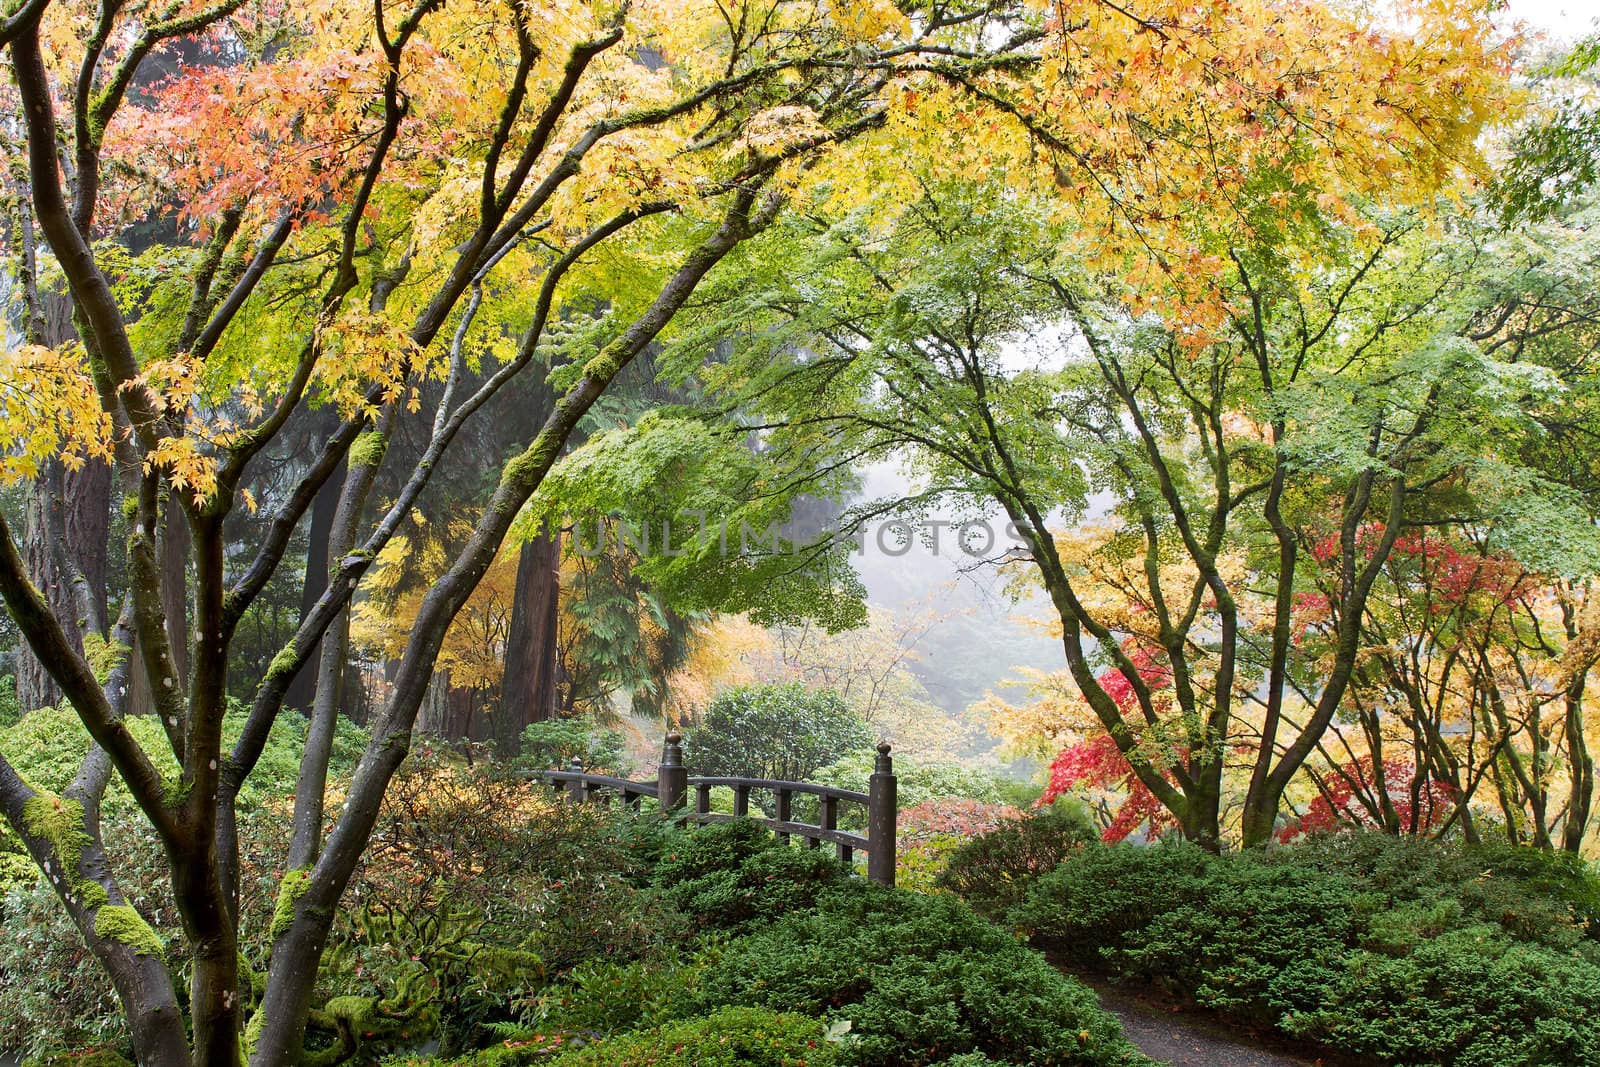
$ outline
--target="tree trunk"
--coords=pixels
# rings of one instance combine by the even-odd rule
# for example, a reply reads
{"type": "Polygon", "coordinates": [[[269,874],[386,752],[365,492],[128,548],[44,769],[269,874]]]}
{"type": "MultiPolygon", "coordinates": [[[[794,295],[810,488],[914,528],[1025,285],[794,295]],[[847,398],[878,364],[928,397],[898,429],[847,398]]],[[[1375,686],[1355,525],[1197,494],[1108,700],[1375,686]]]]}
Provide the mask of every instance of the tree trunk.
{"type": "MultiPolygon", "coordinates": [[[[28,574],[55,612],[60,608],[60,585],[52,547],[51,512],[59,507],[59,464],[51,460],[36,480],[27,502],[23,553],[28,574]]],[[[17,696],[24,711],[55,705],[61,698],[61,691],[26,641],[19,643],[16,671],[17,696]]],[[[81,637],[72,627],[68,627],[69,638],[77,643],[77,651],[81,651],[81,637]]]]}
{"type": "MultiPolygon", "coordinates": [[[[75,652],[83,652],[83,635],[92,632],[105,637],[107,613],[107,560],[112,479],[110,466],[99,462],[88,463],[79,471],[67,471],[58,461],[50,461],[36,480],[27,507],[24,555],[31,577],[45,595],[57,619],[62,619],[75,652]]],[[[19,650],[17,681],[19,699],[25,710],[54,704],[61,699],[60,691],[24,641],[19,650]]]]}
{"type": "Polygon", "coordinates": [[[1213,783],[1208,774],[1186,798],[1186,802],[1180,823],[1186,839],[1213,854],[1220,853],[1222,845],[1221,830],[1221,801],[1220,778],[1213,783]]]}
{"type": "MultiPolygon", "coordinates": [[[[197,848],[187,861],[176,865],[174,889],[192,956],[189,1004],[192,1030],[193,1062],[197,1067],[234,1067],[242,1062],[239,1036],[245,1005],[240,1001],[239,958],[236,921],[223,896],[214,847],[197,848]]],[[[212,847],[215,836],[198,837],[212,847]]]]}
{"type": "MultiPolygon", "coordinates": [[[[288,864],[290,868],[308,867],[320,853],[327,775],[338,715],[344,704],[348,663],[350,617],[347,605],[323,636],[315,671],[301,670],[300,679],[311,677],[315,695],[297,782],[288,864]]],[[[329,487],[338,482],[332,515],[319,539],[314,522],[311,561],[320,556],[321,580],[315,596],[310,596],[312,584],[308,563],[306,594],[311,599],[303,605],[302,618],[307,614],[329,584],[329,563],[354,549],[367,500],[383,461],[395,413],[392,405],[383,415],[367,443],[380,446],[363,448],[359,462],[349,465],[328,482],[313,504],[320,507],[329,487]]]]}
{"type": "Polygon", "coordinates": [[[473,740],[473,728],[474,690],[469,687],[459,687],[451,685],[446,689],[445,702],[447,721],[447,736],[449,740],[465,742],[473,740]]]}
{"type": "Polygon", "coordinates": [[[169,498],[163,519],[163,531],[160,546],[161,602],[166,624],[167,638],[173,658],[177,685],[186,690],[190,674],[190,632],[189,559],[193,545],[192,535],[175,491],[169,498]]]}
{"type": "MultiPolygon", "coordinates": [[[[176,673],[175,685],[184,690],[189,676],[189,608],[188,565],[191,546],[191,535],[179,504],[174,498],[169,500],[161,523],[158,552],[161,579],[160,600],[166,623],[167,639],[172,651],[176,673]]],[[[152,682],[145,668],[142,655],[136,646],[132,659],[133,665],[129,712],[136,715],[151,714],[153,707],[152,682]]]]}
{"type": "MultiPolygon", "coordinates": [[[[23,553],[29,576],[55,611],[61,607],[59,574],[54,556],[53,513],[61,507],[62,475],[60,463],[51,459],[37,477],[27,503],[23,553]]],[[[73,337],[70,301],[59,291],[42,291],[36,286],[37,271],[31,217],[26,211],[21,213],[24,230],[21,278],[25,299],[24,337],[27,342],[53,348],[73,337]]],[[[17,695],[24,711],[59,703],[62,694],[26,641],[20,643],[16,671],[17,695]]],[[[81,636],[69,627],[69,638],[81,645],[81,636]]],[[[71,619],[71,614],[56,617],[71,619]]]]}
{"type": "Polygon", "coordinates": [[[448,671],[436,671],[428,683],[419,710],[416,729],[419,733],[440,737],[445,737],[448,727],[445,696],[449,687],[448,671]]]}
{"type": "Polygon", "coordinates": [[[520,552],[498,709],[495,718],[495,740],[500,753],[510,755],[519,751],[521,733],[526,725],[553,717],[557,704],[557,637],[560,584],[560,534],[543,533],[523,545],[520,552]]]}
{"type": "Polygon", "coordinates": [[[65,548],[73,562],[93,606],[88,628],[105,635],[109,621],[107,561],[109,545],[113,473],[109,463],[91,462],[78,471],[65,471],[63,477],[64,499],[65,548]]]}
{"type": "Polygon", "coordinates": [[[1580,853],[1591,814],[1594,788],[1594,770],[1593,759],[1587,748],[1584,729],[1583,700],[1586,676],[1580,673],[1566,694],[1566,713],[1565,732],[1570,781],[1566,820],[1562,842],[1563,849],[1575,855],[1580,853]]]}
{"type": "MultiPolygon", "coordinates": [[[[343,465],[324,483],[312,502],[309,530],[306,566],[299,618],[306,618],[327,586],[330,557],[330,540],[345,481],[345,469],[343,465]]],[[[321,657],[309,658],[291,683],[284,704],[303,711],[310,711],[318,689],[318,678],[322,668],[321,657]]]]}

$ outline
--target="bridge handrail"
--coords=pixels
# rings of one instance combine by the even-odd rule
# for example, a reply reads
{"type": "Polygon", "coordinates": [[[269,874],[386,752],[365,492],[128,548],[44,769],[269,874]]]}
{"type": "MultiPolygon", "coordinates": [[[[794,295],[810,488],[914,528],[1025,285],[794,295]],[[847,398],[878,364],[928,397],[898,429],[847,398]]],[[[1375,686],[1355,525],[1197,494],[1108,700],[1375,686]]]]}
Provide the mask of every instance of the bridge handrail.
{"type": "Polygon", "coordinates": [[[690,787],[701,786],[760,789],[778,792],[802,793],[868,805],[871,799],[869,794],[815,783],[739,777],[688,777],[687,782],[690,787]]]}
{"type": "Polygon", "coordinates": [[[683,763],[682,736],[675,732],[667,734],[659,775],[655,781],[643,782],[586,772],[576,757],[567,770],[540,771],[537,776],[577,801],[604,800],[614,793],[620,794],[624,804],[637,810],[645,796],[655,798],[663,812],[675,812],[680,820],[709,823],[749,817],[749,792],[762,789],[776,794],[776,817],[754,816],[785,840],[799,836],[815,849],[825,841],[834,845],[841,860],[852,863],[855,851],[867,852],[867,877],[876,882],[894,885],[895,871],[897,809],[897,785],[888,744],[881,742],[867,793],[814,783],[724,776],[690,777],[683,763]],[[859,803],[867,808],[868,824],[866,836],[838,829],[838,803],[859,803]],[[817,796],[820,800],[820,824],[794,821],[791,804],[794,793],[817,796]],[[722,786],[734,791],[734,812],[730,815],[710,811],[711,790],[722,786]],[[691,788],[694,794],[692,808],[689,803],[691,788]]]}
{"type": "Polygon", "coordinates": [[[539,772],[540,776],[551,782],[581,782],[595,787],[610,788],[630,793],[653,797],[657,797],[659,793],[658,782],[642,782],[581,771],[567,770],[548,770],[539,772]]]}
{"type": "MultiPolygon", "coordinates": [[[[841,847],[870,853],[870,843],[867,837],[846,831],[824,828],[811,824],[782,821],[757,817],[757,821],[778,833],[833,843],[841,847]]],[[[698,814],[697,821],[707,823],[736,821],[748,817],[715,812],[698,814]]]]}

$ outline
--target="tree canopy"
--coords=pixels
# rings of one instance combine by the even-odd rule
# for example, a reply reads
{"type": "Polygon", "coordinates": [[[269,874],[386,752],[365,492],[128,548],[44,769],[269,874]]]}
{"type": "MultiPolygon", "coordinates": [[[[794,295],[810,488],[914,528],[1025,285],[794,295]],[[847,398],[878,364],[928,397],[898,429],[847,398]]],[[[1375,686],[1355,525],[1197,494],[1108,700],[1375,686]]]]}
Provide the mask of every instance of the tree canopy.
{"type": "MultiPolygon", "coordinates": [[[[421,724],[481,738],[445,701],[516,679],[548,713],[672,710],[671,687],[719,612],[763,626],[841,630],[871,619],[842,542],[806,529],[806,507],[847,495],[864,461],[908,457],[920,479],[912,498],[845,507],[842,524],[897,509],[997,507],[1011,523],[995,559],[1050,600],[1068,673],[1041,735],[1062,747],[1051,788],[1088,780],[1125,791],[1149,830],[1167,819],[1204,846],[1265,843],[1305,779],[1342,775],[1391,823],[1373,687],[1410,691],[1411,779],[1444,783],[1457,799],[1489,780],[1538,841],[1581,840],[1589,816],[1582,683],[1592,662],[1594,294],[1583,114],[1534,117],[1501,200],[1542,222],[1509,227],[1485,197],[1485,147],[1522,101],[1511,80],[1516,47],[1475,0],[1427,0],[1373,13],[1320,1],[938,0],[375,0],[10,0],[0,10],[8,319],[0,376],[0,485],[28,508],[0,507],[0,588],[40,700],[68,705],[88,738],[69,784],[52,792],[0,757],[0,810],[117,990],[140,1064],[303,1063],[329,932],[421,724]],[[239,816],[276,726],[292,707],[307,714],[263,976],[241,967],[239,816]],[[114,780],[161,845],[189,960],[181,993],[121,882],[99,815],[114,780]],[[359,702],[370,741],[335,791],[329,784],[341,714],[359,702]],[[608,519],[673,536],[586,554],[582,524],[608,519]],[[1522,701],[1501,699],[1517,671],[1562,691],[1522,701]],[[1548,764],[1560,749],[1573,795],[1554,813],[1548,764]],[[1365,728],[1364,752],[1329,760],[1328,737],[1365,728]],[[767,546],[728,548],[743,529],[789,531],[767,546]],[[1481,726],[1487,750],[1457,745],[1455,719],[1481,726]],[[1560,739],[1538,718],[1559,702],[1560,739]],[[1443,586],[1446,611],[1415,608],[1443,586]]],[[[811,769],[857,748],[865,731],[844,703],[793,690],[769,720],[826,733],[811,769]]],[[[491,729],[504,742],[522,732],[510,694],[491,729]]]]}

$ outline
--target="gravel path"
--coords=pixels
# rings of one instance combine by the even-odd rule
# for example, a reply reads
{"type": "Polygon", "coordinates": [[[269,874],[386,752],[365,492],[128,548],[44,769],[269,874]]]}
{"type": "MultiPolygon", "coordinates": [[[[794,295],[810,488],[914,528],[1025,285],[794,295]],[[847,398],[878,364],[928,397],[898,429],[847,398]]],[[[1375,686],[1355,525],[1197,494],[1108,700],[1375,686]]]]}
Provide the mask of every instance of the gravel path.
{"type": "Polygon", "coordinates": [[[1274,1043],[1200,1012],[1183,1010],[1166,999],[1091,977],[1077,976],[1095,988],[1103,1007],[1120,1018],[1125,1032],[1132,1043],[1148,1056],[1176,1067],[1320,1067],[1325,1061],[1264,1047],[1274,1043]]]}

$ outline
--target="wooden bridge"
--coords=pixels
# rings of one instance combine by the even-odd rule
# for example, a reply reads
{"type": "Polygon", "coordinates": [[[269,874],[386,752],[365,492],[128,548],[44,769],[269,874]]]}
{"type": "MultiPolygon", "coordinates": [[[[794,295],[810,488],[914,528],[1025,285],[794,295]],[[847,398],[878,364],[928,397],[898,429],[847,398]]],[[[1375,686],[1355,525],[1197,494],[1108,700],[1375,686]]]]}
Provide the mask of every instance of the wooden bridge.
{"type": "Polygon", "coordinates": [[[619,797],[623,804],[637,811],[644,797],[655,798],[662,813],[676,813],[679,820],[707,823],[750,817],[751,792],[770,793],[774,799],[774,816],[759,814],[754,817],[787,841],[798,837],[814,849],[831,843],[842,861],[853,864],[856,852],[867,854],[867,878],[889,886],[895,882],[897,807],[897,784],[888,743],[881,743],[866,793],[811,783],[738,777],[699,777],[690,775],[683,761],[682,736],[674,732],[667,735],[657,781],[636,781],[586,772],[576,757],[569,769],[540,772],[542,778],[577,802],[607,802],[619,797]],[[864,807],[868,819],[865,836],[839,829],[840,803],[864,807]],[[793,799],[798,794],[818,797],[819,821],[815,824],[795,821],[793,799]],[[712,790],[719,787],[731,788],[734,800],[733,815],[711,811],[712,790]]]}

